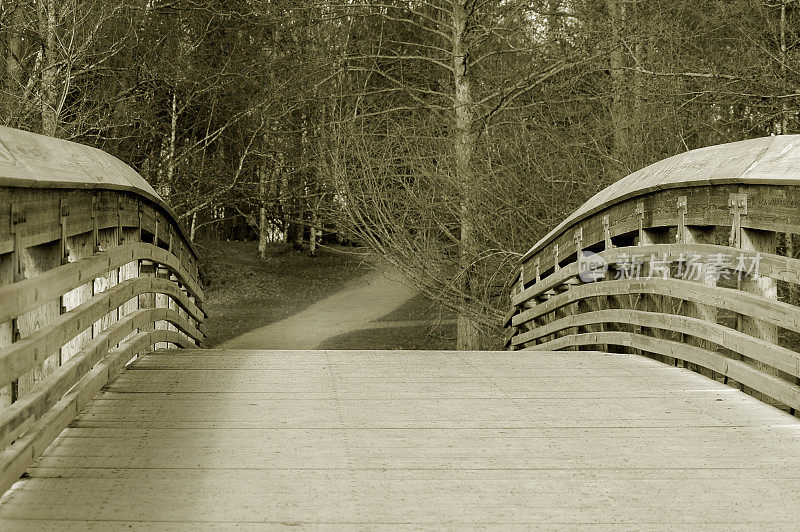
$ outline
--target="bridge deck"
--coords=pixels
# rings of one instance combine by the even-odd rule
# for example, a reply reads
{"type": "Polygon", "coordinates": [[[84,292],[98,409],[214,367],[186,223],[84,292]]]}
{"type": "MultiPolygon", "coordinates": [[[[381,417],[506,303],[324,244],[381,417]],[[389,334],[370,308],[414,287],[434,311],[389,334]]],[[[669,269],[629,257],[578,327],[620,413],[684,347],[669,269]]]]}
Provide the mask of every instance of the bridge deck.
{"type": "Polygon", "coordinates": [[[800,519],[800,421],[737,391],[689,372],[636,356],[570,352],[544,353],[311,352],[223,351],[161,352],[142,359],[100,394],[1,501],[0,529],[30,530],[96,527],[102,529],[228,529],[234,521],[249,529],[269,524],[327,524],[350,528],[355,524],[409,525],[546,524],[642,525],[729,523],[798,523],[800,519]]]}

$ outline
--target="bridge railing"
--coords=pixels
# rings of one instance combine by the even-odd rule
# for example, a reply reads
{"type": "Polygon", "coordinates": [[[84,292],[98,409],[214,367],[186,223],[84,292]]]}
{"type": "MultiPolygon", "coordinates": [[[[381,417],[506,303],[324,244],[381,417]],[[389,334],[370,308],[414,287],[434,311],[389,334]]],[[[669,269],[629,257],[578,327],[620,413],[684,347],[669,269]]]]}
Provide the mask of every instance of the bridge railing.
{"type": "Polygon", "coordinates": [[[800,408],[800,312],[797,286],[800,282],[800,261],[794,258],[800,226],[800,136],[781,136],[710,147],[675,156],[638,171],[597,194],[523,256],[506,322],[506,345],[511,349],[547,350],[580,349],[640,353],[672,364],[685,366],[739,388],[767,402],[792,410],[800,408]]]}
{"type": "Polygon", "coordinates": [[[136,356],[157,346],[199,346],[203,340],[203,296],[196,250],[186,237],[171,210],[139,176],[123,163],[97,149],[0,127],[0,335],[0,493],[13,483],[94,395],[136,356]]]}

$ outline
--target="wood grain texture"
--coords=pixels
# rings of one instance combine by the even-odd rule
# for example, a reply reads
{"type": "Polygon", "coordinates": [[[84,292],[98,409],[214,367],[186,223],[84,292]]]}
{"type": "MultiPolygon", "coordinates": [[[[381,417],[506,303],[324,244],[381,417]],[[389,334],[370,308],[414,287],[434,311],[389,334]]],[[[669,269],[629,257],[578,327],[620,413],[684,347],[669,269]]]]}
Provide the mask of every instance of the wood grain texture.
{"type": "Polygon", "coordinates": [[[203,334],[174,310],[163,308],[151,308],[135,311],[113,325],[91,341],[86,346],[34,387],[31,392],[18,401],[0,411],[0,449],[11,443],[20,429],[25,429],[27,421],[41,418],[51,407],[103,357],[112,349],[129,336],[136,335],[140,327],[158,320],[164,320],[174,325],[178,331],[188,336],[193,342],[184,341],[182,345],[202,344],[203,334]]]}
{"type": "Polygon", "coordinates": [[[84,259],[42,272],[34,278],[0,287],[0,299],[4,303],[0,308],[0,322],[12,319],[66,293],[107,272],[118,268],[129,262],[140,259],[154,261],[164,266],[177,276],[201,307],[203,295],[201,286],[190,275],[177,258],[166,250],[141,242],[135,242],[98,253],[84,259]]]}
{"type": "Polygon", "coordinates": [[[575,301],[589,297],[622,295],[627,294],[653,294],[675,298],[681,300],[710,305],[748,316],[789,330],[800,331],[800,309],[792,305],[754,294],[746,293],[735,289],[707,286],[680,279],[642,279],[604,281],[579,286],[551,298],[548,301],[514,316],[511,323],[516,326],[575,301]]]}
{"type": "Polygon", "coordinates": [[[611,344],[671,357],[703,367],[733,379],[749,387],[794,409],[800,409],[800,388],[795,383],[787,381],[756,368],[743,361],[732,359],[710,350],[675,341],[655,338],[645,335],[627,332],[602,332],[598,333],[588,333],[566,336],[528,348],[532,350],[542,350],[557,349],[602,343],[611,344]]]}
{"type": "MultiPolygon", "coordinates": [[[[111,191],[118,196],[128,193],[145,199],[157,205],[177,229],[183,240],[196,257],[197,251],[186,235],[174,212],[141,176],[125,163],[99,149],[67,141],[7,127],[0,125],[0,187],[21,191],[37,189],[65,190],[86,189],[111,191]]],[[[129,208],[125,223],[138,225],[138,216],[129,208]]],[[[57,229],[59,225],[47,223],[46,229],[57,229]]]]}
{"type": "MultiPolygon", "coordinates": [[[[737,320],[737,328],[746,333],[767,343],[777,344],[779,340],[779,333],[776,324],[759,320],[758,316],[740,315],[737,320]]],[[[774,253],[776,249],[776,233],[759,231],[742,228],[739,243],[742,248],[767,253],[774,253]]],[[[759,295],[768,299],[778,299],[777,282],[768,276],[764,276],[759,274],[743,276],[739,287],[742,291],[759,295]]],[[[778,374],[774,369],[758,360],[753,360],[751,364],[758,369],[773,374],[778,374]]]]}
{"type": "Polygon", "coordinates": [[[706,147],[693,150],[664,159],[637,171],[618,181],[596,194],[532,247],[522,259],[524,261],[553,241],[555,237],[567,231],[578,222],[610,205],[616,204],[628,198],[640,196],[659,190],[691,186],[760,184],[785,186],[800,185],[800,135],[781,135],[748,140],[706,147]]]}
{"type": "MultiPolygon", "coordinates": [[[[696,257],[699,262],[717,262],[719,256],[742,258],[746,265],[758,259],[759,275],[794,284],[800,284],[800,259],[790,258],[770,253],[760,253],[756,251],[734,248],[727,246],[704,244],[656,244],[657,245],[621,247],[597,253],[609,264],[614,265],[629,259],[633,256],[648,257],[654,256],[666,262],[675,263],[689,256],[696,257]]],[[[560,285],[579,274],[577,262],[563,267],[556,273],[550,275],[511,298],[512,306],[518,306],[548,290],[560,285]]],[[[730,272],[732,268],[722,268],[722,270],[730,272]]]]}
{"type": "MultiPolygon", "coordinates": [[[[644,203],[645,216],[641,221],[645,229],[671,232],[674,238],[674,229],[678,224],[675,207],[677,199],[685,195],[696,208],[687,213],[685,221],[687,225],[731,228],[731,215],[729,201],[731,192],[747,195],[750,208],[747,215],[742,218],[742,227],[757,230],[800,234],[800,218],[796,213],[796,205],[800,204],[800,186],[753,185],[735,184],[707,186],[696,186],[654,191],[644,196],[634,197],[612,205],[578,223],[583,232],[584,248],[599,251],[605,248],[605,228],[602,221],[607,215],[609,219],[609,230],[615,246],[630,246],[639,229],[640,220],[637,211],[637,204],[644,203]]],[[[522,262],[527,267],[539,259],[542,276],[552,273],[552,246],[557,244],[563,249],[572,243],[574,226],[566,229],[547,246],[522,262]]],[[[530,284],[531,272],[526,270],[526,286],[530,284]]]]}
{"type": "Polygon", "coordinates": [[[204,350],[160,352],[140,358],[112,384],[105,387],[0,500],[0,529],[29,530],[94,527],[105,530],[198,530],[257,529],[284,527],[358,529],[576,528],[619,529],[794,527],[800,517],[800,423],[795,418],[697,374],[637,356],[576,352],[277,352],[204,350]]]}
{"type": "Polygon", "coordinates": [[[665,330],[695,337],[715,344],[795,376],[800,376],[800,353],[762,340],[722,325],[694,317],[626,309],[609,309],[580,314],[555,321],[512,338],[512,344],[525,347],[532,341],[571,327],[601,324],[628,324],[642,327],[665,330]]]}
{"type": "MultiPolygon", "coordinates": [[[[31,369],[45,357],[100,320],[111,311],[115,312],[120,306],[144,293],[155,293],[172,299],[200,323],[203,319],[203,313],[176,284],[167,279],[149,278],[145,277],[125,280],[97,294],[90,299],[35,331],[31,335],[0,350],[0,386],[4,386],[25,372],[31,369]]],[[[116,320],[108,322],[103,329],[109,329],[116,320]]]]}
{"type": "Polygon", "coordinates": [[[95,366],[51,408],[19,439],[0,454],[0,492],[4,491],[16,481],[28,467],[91,400],[94,395],[107,383],[113,380],[128,360],[145,346],[167,341],[185,347],[191,345],[183,335],[170,331],[158,330],[141,333],[109,352],[107,357],[95,366]]]}

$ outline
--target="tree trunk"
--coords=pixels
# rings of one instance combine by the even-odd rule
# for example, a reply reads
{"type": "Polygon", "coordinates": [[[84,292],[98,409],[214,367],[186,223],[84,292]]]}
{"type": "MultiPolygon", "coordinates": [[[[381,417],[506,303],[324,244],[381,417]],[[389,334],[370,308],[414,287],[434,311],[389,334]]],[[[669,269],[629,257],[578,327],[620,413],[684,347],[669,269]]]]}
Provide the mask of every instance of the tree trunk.
{"type": "Polygon", "coordinates": [[[619,0],[606,0],[606,5],[609,15],[609,21],[611,29],[611,38],[609,59],[610,63],[611,87],[612,155],[616,169],[614,179],[626,174],[629,147],[627,135],[628,129],[627,102],[625,101],[626,83],[624,67],[625,63],[621,35],[624,22],[624,12],[619,0]]]}
{"type": "Polygon", "coordinates": [[[176,147],[178,114],[177,109],[177,98],[176,91],[173,90],[171,102],[171,111],[170,134],[168,142],[168,148],[166,166],[166,172],[165,183],[162,184],[160,192],[163,197],[167,199],[171,193],[175,170],[175,159],[176,147]]]}
{"type": "Polygon", "coordinates": [[[548,4],[548,10],[549,12],[546,18],[547,22],[546,40],[548,45],[549,51],[554,54],[558,52],[558,39],[562,23],[562,18],[558,13],[561,9],[562,0],[550,0],[548,4]]]}
{"type": "MultiPolygon", "coordinates": [[[[786,0],[781,0],[780,23],[780,40],[781,62],[782,89],[784,97],[787,93],[787,55],[786,32],[786,0]]],[[[787,98],[782,98],[781,123],[780,134],[789,134],[789,108],[787,98]]]]}
{"type": "Polygon", "coordinates": [[[6,29],[6,43],[4,61],[5,70],[4,75],[6,97],[3,102],[3,110],[8,118],[16,115],[16,104],[14,95],[19,94],[21,85],[20,80],[20,65],[19,61],[21,52],[21,30],[23,22],[22,15],[22,7],[18,4],[13,5],[13,11],[10,19],[11,23],[6,29]]]}
{"type": "Polygon", "coordinates": [[[309,246],[309,256],[316,256],[317,242],[317,238],[318,234],[315,224],[317,222],[312,222],[312,225],[310,229],[309,246]]]}
{"type": "Polygon", "coordinates": [[[478,327],[470,313],[470,305],[474,298],[474,259],[477,255],[475,238],[473,194],[474,180],[472,168],[476,137],[473,132],[474,116],[474,105],[467,70],[467,55],[464,40],[467,30],[468,12],[462,2],[453,3],[452,21],[453,25],[453,49],[454,101],[455,120],[453,134],[455,169],[455,183],[461,187],[459,211],[460,219],[459,287],[461,295],[457,324],[457,350],[472,350],[480,348],[480,337],[478,327]]]}
{"type": "Polygon", "coordinates": [[[262,162],[259,171],[259,201],[260,205],[259,228],[259,244],[258,248],[259,258],[263,260],[266,258],[266,254],[268,238],[267,195],[267,177],[266,162],[262,162]]]}
{"type": "Polygon", "coordinates": [[[193,212],[195,213],[192,213],[190,231],[190,239],[193,243],[195,240],[196,231],[197,225],[197,212],[193,212]]]}
{"type": "Polygon", "coordinates": [[[39,30],[43,45],[41,69],[40,107],[41,105],[42,134],[55,137],[57,125],[56,85],[57,81],[56,74],[57,53],[56,46],[56,0],[46,0],[37,2],[39,30]]]}
{"type": "Polygon", "coordinates": [[[293,225],[289,220],[291,216],[290,201],[290,197],[288,187],[288,173],[281,169],[281,173],[280,180],[281,188],[279,196],[280,200],[281,213],[283,218],[284,240],[286,244],[293,242],[293,225]]]}
{"type": "MultiPolygon", "coordinates": [[[[294,231],[294,238],[292,246],[295,251],[301,251],[303,248],[304,234],[305,226],[301,223],[293,223],[294,231]]],[[[303,212],[298,207],[298,209],[295,215],[298,217],[298,222],[302,222],[303,218],[303,212]]]]}

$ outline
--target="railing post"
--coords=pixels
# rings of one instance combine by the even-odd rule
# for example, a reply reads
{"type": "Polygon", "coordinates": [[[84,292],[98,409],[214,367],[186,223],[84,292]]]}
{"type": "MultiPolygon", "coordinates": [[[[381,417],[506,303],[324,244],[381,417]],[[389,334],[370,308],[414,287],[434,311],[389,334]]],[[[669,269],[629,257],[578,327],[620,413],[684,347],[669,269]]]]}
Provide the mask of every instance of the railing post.
{"type": "MultiPolygon", "coordinates": [[[[731,208],[732,220],[731,243],[743,251],[750,251],[775,254],[777,245],[777,233],[770,231],[763,231],[742,227],[742,218],[748,215],[747,195],[739,193],[730,195],[729,204],[731,208]]],[[[756,263],[750,272],[738,271],[738,279],[739,287],[742,291],[759,295],[769,299],[777,299],[777,282],[773,279],[759,274],[756,263]]],[[[772,324],[742,315],[737,315],[737,329],[749,335],[773,344],[779,344],[778,327],[772,324]]],[[[776,376],[779,372],[770,366],[754,360],[741,357],[759,370],[776,376]]],[[[763,401],[775,403],[771,399],[763,394],[751,390],[752,395],[763,401]]]]}
{"type": "MultiPolygon", "coordinates": [[[[169,295],[159,293],[155,295],[155,308],[173,308],[174,303],[169,295]]],[[[165,279],[170,279],[170,271],[160,265],[156,265],[155,274],[156,278],[165,279]]],[[[154,323],[155,329],[170,330],[169,322],[161,320],[154,323]]],[[[155,350],[162,348],[168,348],[169,344],[163,343],[159,343],[154,346],[155,350]]]]}
{"type": "MultiPolygon", "coordinates": [[[[59,237],[47,243],[26,247],[20,249],[21,260],[25,260],[25,278],[33,278],[47,271],[62,265],[61,243],[59,237]]],[[[16,320],[20,339],[24,339],[39,330],[42,325],[54,322],[61,314],[61,298],[57,297],[43,302],[34,309],[19,316],[16,320]]],[[[18,396],[23,397],[28,394],[35,384],[45,378],[59,366],[61,346],[54,346],[47,351],[34,354],[37,361],[31,370],[19,377],[18,381],[18,396]]],[[[52,214],[60,214],[56,207],[52,214]]]]}
{"type": "MultiPolygon", "coordinates": [[[[514,307],[512,310],[511,316],[508,320],[506,336],[506,343],[511,351],[516,351],[518,347],[510,343],[511,338],[519,332],[520,328],[515,326],[511,323],[513,320],[513,316],[521,310],[519,307],[514,307]]],[[[511,300],[525,289],[525,264],[521,262],[520,266],[518,282],[514,283],[511,293],[511,300]]]]}
{"type": "Polygon", "coordinates": [[[137,241],[142,242],[142,238],[143,210],[143,206],[141,201],[137,200],[137,208],[138,228],[138,232],[137,241]]]}
{"type": "MultiPolygon", "coordinates": [[[[595,305],[588,299],[582,299],[569,306],[566,313],[568,315],[578,315],[585,312],[591,311],[595,305]]],[[[573,237],[576,253],[576,263],[580,265],[583,252],[583,245],[584,235],[583,228],[581,227],[574,231],[573,237]]],[[[565,330],[566,334],[578,334],[590,330],[586,327],[574,327],[565,330]]],[[[572,280],[572,284],[581,284],[580,276],[572,280]]],[[[582,349],[579,347],[575,347],[576,351],[582,349]]],[[[573,285],[568,285],[568,288],[573,285]]]]}
{"type": "MultiPolygon", "coordinates": [[[[111,288],[119,283],[119,268],[114,268],[109,270],[104,274],[94,279],[93,286],[93,292],[97,294],[111,288]]],[[[118,246],[119,238],[119,225],[101,230],[98,236],[98,245],[101,250],[106,251],[110,250],[118,246]]],[[[117,321],[119,314],[119,308],[109,309],[107,314],[93,325],[93,334],[95,337],[110,326],[117,321]]],[[[119,224],[119,210],[117,210],[118,222],[119,224]]],[[[113,209],[113,202],[110,207],[113,209]]]]}
{"type": "MultiPolygon", "coordinates": [[[[545,324],[559,319],[565,316],[569,306],[564,306],[549,313],[544,321],[545,324]]],[[[558,243],[553,244],[553,261],[554,265],[553,274],[557,273],[561,268],[559,263],[560,259],[560,251],[558,243]]],[[[556,295],[565,291],[568,290],[568,286],[561,285],[556,287],[552,293],[552,295],[556,295]]],[[[553,338],[557,338],[562,336],[567,332],[562,330],[553,334],[553,338]]]]}
{"type": "Polygon", "coordinates": [[[645,207],[644,202],[638,202],[636,208],[636,213],[638,220],[639,229],[638,230],[638,238],[637,245],[641,246],[653,244],[654,243],[651,238],[645,226],[645,207]]]}
{"type": "MultiPolygon", "coordinates": [[[[684,244],[715,244],[714,229],[698,226],[688,226],[685,221],[688,214],[688,199],[685,195],[677,199],[678,223],[676,234],[677,243],[684,244]]],[[[702,262],[692,263],[692,258],[688,257],[686,262],[680,264],[680,275],[686,280],[709,286],[716,286],[718,273],[712,265],[702,262]]],[[[697,318],[715,324],[717,320],[717,309],[713,306],[689,302],[684,302],[685,316],[697,318]]],[[[691,339],[682,334],[682,341],[690,345],[696,345],[705,349],[713,350],[714,346],[711,342],[691,339]]],[[[691,369],[713,378],[713,371],[691,364],[683,364],[691,369]]]]}
{"type": "Polygon", "coordinates": [[[122,196],[117,196],[117,234],[118,236],[117,241],[117,245],[121,245],[124,243],[123,224],[123,215],[124,205],[122,200],[122,196]]]}
{"type": "MultiPolygon", "coordinates": [[[[648,228],[645,222],[646,215],[645,202],[637,202],[636,211],[639,223],[637,246],[641,247],[664,243],[665,235],[661,232],[656,232],[648,228]]],[[[647,312],[660,313],[665,311],[665,297],[648,293],[635,296],[628,296],[629,307],[634,309],[638,307],[647,312]]],[[[658,329],[636,326],[629,326],[624,328],[634,333],[645,334],[655,338],[664,337],[658,329]]],[[[657,257],[645,257],[641,256],[637,258],[632,257],[631,261],[638,260],[645,261],[650,269],[649,273],[641,270],[640,275],[651,275],[653,268],[652,260],[657,260],[657,257]]],[[[676,364],[676,360],[669,357],[665,357],[651,353],[646,353],[639,350],[634,351],[657,358],[671,364],[676,364]]]]}
{"type": "MultiPolygon", "coordinates": [[[[83,234],[72,236],[66,240],[65,248],[66,262],[72,262],[80,260],[95,253],[98,245],[97,234],[96,198],[92,196],[91,200],[93,227],[91,231],[83,234]]],[[[87,279],[84,284],[62,295],[62,312],[68,312],[91,298],[94,294],[94,279],[87,279]]],[[[82,332],[62,347],[62,364],[67,361],[93,339],[93,327],[89,326],[87,330],[82,332]]]]}
{"type": "MultiPolygon", "coordinates": [[[[19,211],[17,201],[12,201],[9,207],[10,221],[10,225],[9,229],[11,233],[13,242],[13,249],[9,261],[0,261],[0,286],[9,285],[18,281],[20,263],[19,260],[19,247],[20,243],[18,236],[19,211]]],[[[0,324],[0,349],[7,347],[17,340],[18,336],[17,319],[12,319],[0,324]]],[[[17,391],[15,382],[4,387],[0,388],[0,408],[4,408],[16,400],[17,391]]]]}
{"type": "MultiPolygon", "coordinates": [[[[535,283],[539,283],[541,280],[541,260],[538,255],[533,262],[534,266],[534,271],[535,283]]],[[[544,324],[547,320],[543,317],[534,318],[531,323],[531,328],[536,328],[544,324]]],[[[541,297],[537,297],[532,300],[532,307],[540,303],[544,300],[541,297]]],[[[545,338],[541,338],[533,342],[534,344],[543,342],[545,338]]]]}

